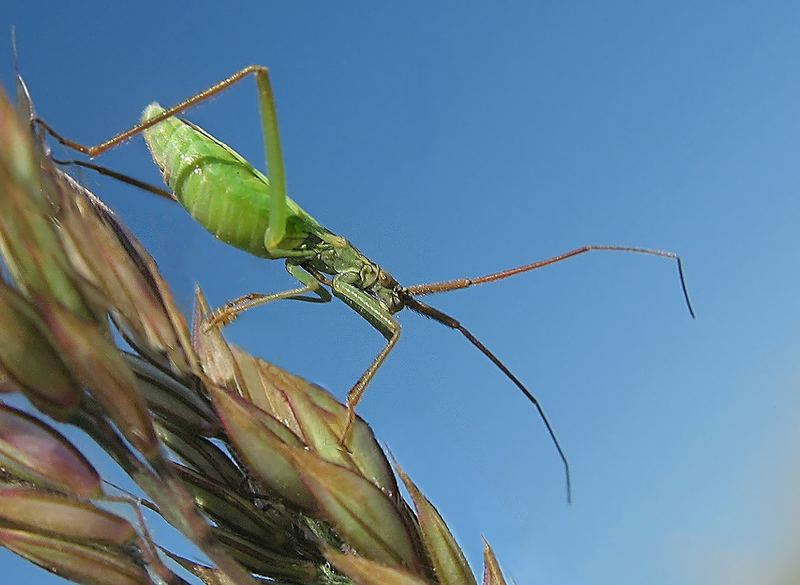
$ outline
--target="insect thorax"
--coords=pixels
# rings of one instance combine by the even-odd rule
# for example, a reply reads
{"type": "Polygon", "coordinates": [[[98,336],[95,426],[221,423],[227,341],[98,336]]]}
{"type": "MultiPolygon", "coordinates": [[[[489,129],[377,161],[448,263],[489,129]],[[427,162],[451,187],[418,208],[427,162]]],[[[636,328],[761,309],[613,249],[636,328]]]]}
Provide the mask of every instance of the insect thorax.
{"type": "Polygon", "coordinates": [[[342,244],[334,246],[323,246],[318,252],[307,264],[316,271],[333,276],[334,280],[348,284],[364,291],[380,301],[390,313],[395,313],[404,307],[403,297],[400,293],[400,286],[390,274],[368,258],[353,245],[342,238],[342,244]]]}

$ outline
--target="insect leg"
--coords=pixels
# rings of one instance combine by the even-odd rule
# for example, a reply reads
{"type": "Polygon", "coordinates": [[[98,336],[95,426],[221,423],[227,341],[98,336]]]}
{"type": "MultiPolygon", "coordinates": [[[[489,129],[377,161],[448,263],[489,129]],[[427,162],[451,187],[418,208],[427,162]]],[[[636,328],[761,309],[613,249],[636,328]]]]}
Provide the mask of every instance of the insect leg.
{"type": "Polygon", "coordinates": [[[346,446],[350,432],[355,421],[355,409],[370,382],[399,339],[402,328],[392,314],[387,311],[379,301],[339,278],[333,278],[332,293],[361,315],[365,319],[387,339],[387,344],[378,354],[368,368],[360,377],[347,394],[347,417],[340,441],[341,446],[346,446]]]}
{"type": "Polygon", "coordinates": [[[75,166],[90,169],[101,175],[110,177],[114,179],[151,193],[160,197],[174,201],[177,201],[175,195],[171,192],[161,188],[100,165],[85,161],[79,160],[60,160],[52,157],[53,162],[59,165],[66,166],[75,166]]]}
{"type": "Polygon", "coordinates": [[[284,162],[276,112],[275,102],[267,69],[256,72],[259,103],[266,154],[266,160],[271,190],[269,202],[270,210],[269,226],[264,236],[265,247],[269,251],[277,250],[285,234],[287,215],[287,192],[284,162]]]}
{"type": "Polygon", "coordinates": [[[146,521],[141,510],[142,506],[147,507],[160,514],[159,510],[153,503],[138,497],[109,482],[105,482],[126,494],[125,496],[113,496],[106,494],[99,496],[95,500],[127,505],[133,510],[140,528],[138,541],[139,549],[148,568],[154,572],[163,582],[172,585],[182,585],[188,583],[177,575],[163,563],[148,529],[146,521]]]}
{"type": "Polygon", "coordinates": [[[94,146],[86,146],[76,141],[66,138],[53,129],[48,123],[38,117],[33,122],[43,129],[56,140],[68,148],[78,151],[93,158],[115,147],[164,120],[188,109],[220,93],[249,75],[254,75],[268,79],[268,68],[256,65],[250,65],[237,72],[225,79],[167,109],[159,115],[131,127],[94,146]]]}
{"type": "Polygon", "coordinates": [[[668,258],[676,261],[681,286],[686,305],[692,318],[696,317],[690,300],[684,276],[682,262],[680,256],[673,252],[637,247],[597,245],[587,245],[544,260],[476,278],[463,278],[446,281],[416,285],[405,288],[404,292],[412,296],[418,296],[461,289],[476,285],[504,279],[515,275],[545,267],[591,251],[613,251],[635,253],[668,258]]]}
{"type": "Polygon", "coordinates": [[[86,146],[61,135],[43,120],[37,118],[35,122],[61,144],[88,155],[93,158],[115,147],[160,122],[192,107],[222,92],[249,75],[254,75],[256,79],[263,137],[265,142],[266,160],[271,189],[269,226],[265,235],[265,243],[268,250],[277,251],[285,233],[285,227],[287,215],[287,195],[284,162],[277,120],[275,102],[267,67],[251,65],[159,114],[124,131],[94,146],[86,146]]]}
{"type": "Polygon", "coordinates": [[[269,294],[251,293],[233,300],[212,312],[204,323],[203,330],[206,331],[215,326],[225,326],[237,318],[239,314],[254,307],[278,300],[286,299],[320,303],[328,302],[332,299],[330,293],[311,275],[297,265],[286,263],[287,271],[304,285],[304,286],[282,292],[269,294]],[[313,293],[317,296],[305,296],[307,293],[313,293]]]}

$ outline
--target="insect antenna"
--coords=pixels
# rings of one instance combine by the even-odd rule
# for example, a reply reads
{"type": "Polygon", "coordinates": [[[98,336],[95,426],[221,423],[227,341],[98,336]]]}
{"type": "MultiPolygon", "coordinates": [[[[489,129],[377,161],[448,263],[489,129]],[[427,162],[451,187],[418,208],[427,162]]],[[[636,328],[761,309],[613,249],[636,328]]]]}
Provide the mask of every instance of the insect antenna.
{"type": "Polygon", "coordinates": [[[538,399],[527,388],[509,369],[503,362],[456,319],[408,295],[404,298],[405,306],[412,311],[434,320],[450,328],[461,332],[464,337],[494,363],[514,384],[536,408],[559,455],[564,467],[566,486],[567,502],[571,503],[572,495],[570,467],[566,456],[558,440],[554,430],[545,413],[538,399]]]}
{"type": "Polygon", "coordinates": [[[135,178],[113,170],[106,167],[89,162],[80,160],[60,160],[52,158],[53,162],[62,166],[76,166],[89,169],[101,174],[164,198],[176,201],[175,195],[171,192],[135,178]]]}
{"type": "Polygon", "coordinates": [[[695,314],[688,292],[681,258],[674,252],[639,247],[600,245],[586,245],[547,259],[476,278],[462,278],[439,282],[414,285],[403,289],[407,295],[425,295],[461,289],[476,285],[497,281],[557,263],[579,255],[594,251],[610,251],[631,253],[662,257],[676,261],[683,296],[690,315],[694,320],[695,314]]]}

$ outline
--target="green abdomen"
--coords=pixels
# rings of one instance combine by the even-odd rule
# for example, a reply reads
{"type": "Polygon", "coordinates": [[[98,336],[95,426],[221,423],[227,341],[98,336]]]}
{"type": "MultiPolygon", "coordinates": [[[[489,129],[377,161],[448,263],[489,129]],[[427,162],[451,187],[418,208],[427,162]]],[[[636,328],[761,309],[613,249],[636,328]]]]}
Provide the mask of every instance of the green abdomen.
{"type": "MultiPolygon", "coordinates": [[[[268,227],[270,190],[268,180],[257,172],[240,156],[200,129],[174,117],[166,120],[144,131],[144,136],[153,158],[161,170],[166,182],[184,208],[211,233],[227,243],[258,256],[269,257],[264,245],[264,235],[268,227]]],[[[301,245],[308,235],[301,217],[290,214],[287,224],[287,234],[282,243],[283,248],[294,249],[301,245]]],[[[152,104],[144,110],[142,121],[151,118],[164,111],[158,104],[152,104]]]]}

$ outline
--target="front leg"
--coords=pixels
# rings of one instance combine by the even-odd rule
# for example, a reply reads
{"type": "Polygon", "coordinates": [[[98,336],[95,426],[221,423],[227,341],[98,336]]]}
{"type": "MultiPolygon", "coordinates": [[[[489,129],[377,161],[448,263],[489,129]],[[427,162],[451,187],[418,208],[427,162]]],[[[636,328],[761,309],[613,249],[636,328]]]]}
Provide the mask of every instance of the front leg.
{"type": "Polygon", "coordinates": [[[213,311],[206,320],[203,326],[203,331],[207,331],[215,326],[225,326],[237,318],[239,314],[247,310],[273,301],[286,299],[322,303],[331,301],[331,296],[317,279],[297,265],[286,262],[286,269],[290,274],[303,284],[303,286],[283,292],[267,294],[259,293],[251,293],[233,300],[213,311]],[[305,296],[311,292],[316,296],[305,296]]]}
{"type": "Polygon", "coordinates": [[[378,354],[367,369],[359,378],[347,394],[347,416],[345,424],[339,443],[345,448],[355,420],[355,409],[372,379],[399,339],[402,327],[382,303],[362,290],[344,281],[340,275],[333,279],[332,286],[332,292],[365,319],[387,339],[387,344],[378,354]]]}

